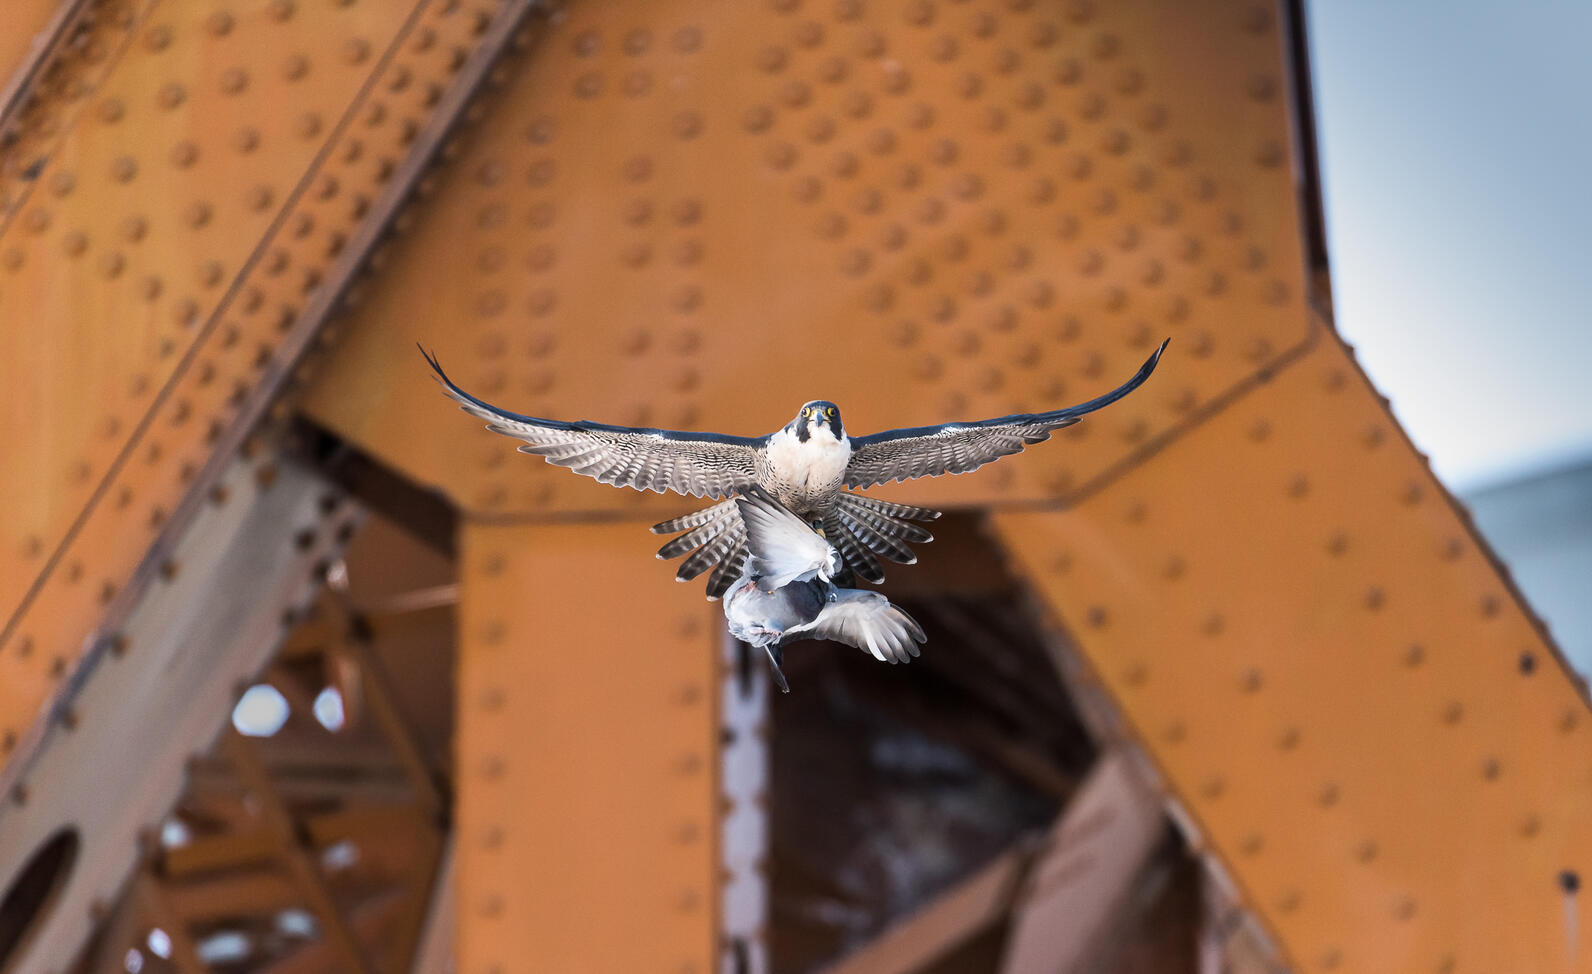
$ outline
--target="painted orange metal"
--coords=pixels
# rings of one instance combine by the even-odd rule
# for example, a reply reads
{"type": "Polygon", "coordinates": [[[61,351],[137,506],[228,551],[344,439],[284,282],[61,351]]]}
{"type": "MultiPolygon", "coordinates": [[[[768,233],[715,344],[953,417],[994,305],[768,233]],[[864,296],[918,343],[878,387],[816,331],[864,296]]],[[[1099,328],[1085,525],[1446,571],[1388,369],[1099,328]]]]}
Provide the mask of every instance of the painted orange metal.
{"type": "Polygon", "coordinates": [[[458,970],[711,971],[716,962],[718,675],[722,620],[715,609],[633,552],[633,525],[512,525],[468,522],[462,531],[458,795],[456,859],[460,884],[458,970]]]}
{"type": "MultiPolygon", "coordinates": [[[[905,484],[883,493],[933,505],[993,506],[996,531],[1087,657],[1228,873],[1301,969],[1548,970],[1588,966],[1587,946],[1568,956],[1560,870],[1587,871],[1587,710],[1571,679],[1342,349],[1310,314],[1283,37],[1273,5],[1215,0],[637,2],[571,4],[502,76],[421,203],[372,262],[376,273],[301,402],[311,416],[417,481],[438,486],[464,510],[459,802],[460,969],[710,969],[716,962],[716,611],[651,560],[642,522],[690,504],[609,489],[524,457],[449,407],[426,379],[414,342],[434,346],[464,386],[511,409],[556,417],[754,433],[776,429],[806,398],[835,398],[857,432],[1065,405],[1115,386],[1168,334],[1174,343],[1153,383],[1106,413],[976,476],[905,484]]],[[[37,92],[0,179],[0,322],[0,386],[7,390],[0,543],[0,747],[8,758],[48,704],[273,354],[466,56],[491,5],[269,2],[235,10],[192,1],[119,7],[37,92]]]]}
{"type": "Polygon", "coordinates": [[[1015,463],[971,477],[904,485],[887,493],[941,506],[1065,497],[1297,347],[1309,331],[1281,40],[1270,7],[1223,2],[1155,3],[732,2],[713,2],[570,4],[493,101],[352,320],[337,355],[305,400],[313,416],[473,511],[539,516],[598,511],[653,517],[688,505],[597,486],[513,451],[439,403],[413,344],[431,345],[462,386],[515,411],[560,418],[756,434],[779,428],[809,398],[834,398],[856,432],[1059,406],[1089,398],[1125,380],[1164,336],[1174,349],[1151,387],[1015,463]]]}
{"type": "Polygon", "coordinates": [[[36,176],[7,184],[18,192],[0,227],[0,374],[7,396],[6,447],[0,465],[7,487],[0,527],[0,752],[8,757],[78,659],[105,612],[149,550],[245,397],[272,372],[275,346],[403,153],[482,23],[475,10],[440,4],[262,4],[236,11],[198,2],[140,6],[134,15],[99,18],[79,57],[93,69],[80,83],[40,92],[30,137],[48,146],[36,176]]]}
{"type": "Polygon", "coordinates": [[[1260,912],[1299,970],[1432,971],[1572,971],[1592,966],[1592,944],[1575,932],[1592,924],[1592,909],[1560,889],[1561,872],[1592,872],[1592,717],[1576,681],[1341,345],[1330,338],[1112,485],[1067,511],[994,514],[998,536],[1078,645],[1253,910],[1260,912]]]}
{"type": "Polygon", "coordinates": [[[300,404],[315,419],[419,482],[437,486],[465,511],[465,671],[460,712],[460,961],[469,970],[533,956],[549,968],[624,969],[639,957],[634,925],[655,925],[657,943],[698,945],[656,956],[710,966],[711,921],[675,910],[680,890],[712,900],[711,857],[658,839],[657,796],[673,801],[677,742],[712,737],[711,713],[667,708],[666,691],[713,656],[695,636],[672,654],[632,660],[614,626],[616,590],[629,617],[669,638],[676,617],[720,621],[646,556],[656,543],[639,525],[692,503],[604,487],[526,457],[451,407],[430,383],[414,344],[430,346],[463,386],[512,410],[559,418],[757,434],[779,427],[805,399],[835,398],[854,431],[1060,406],[1099,394],[1129,375],[1163,336],[1173,349],[1145,390],[1029,453],[971,477],[903,484],[882,493],[941,506],[1072,501],[1257,381],[1320,334],[1310,315],[1282,35],[1272,6],[1229,3],[773,2],[581,3],[562,8],[526,55],[512,65],[380,266],[300,404]],[[631,666],[662,667],[635,684],[631,666]]]}

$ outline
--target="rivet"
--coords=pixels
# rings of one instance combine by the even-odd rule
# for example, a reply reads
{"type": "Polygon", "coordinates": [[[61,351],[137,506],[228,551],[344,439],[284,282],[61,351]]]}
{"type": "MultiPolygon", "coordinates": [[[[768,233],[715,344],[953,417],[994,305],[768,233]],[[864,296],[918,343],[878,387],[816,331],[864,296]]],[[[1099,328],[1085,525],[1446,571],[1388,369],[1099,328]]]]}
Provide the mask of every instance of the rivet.
{"type": "Polygon", "coordinates": [[[1342,953],[1337,947],[1330,947],[1321,953],[1320,964],[1321,968],[1325,970],[1334,970],[1338,968],[1342,959],[1342,953]]]}
{"type": "Polygon", "coordinates": [[[646,29],[636,28],[627,33],[622,43],[622,48],[625,54],[632,56],[639,56],[647,52],[651,44],[651,35],[646,29]]]}
{"type": "Polygon", "coordinates": [[[1239,689],[1245,693],[1255,693],[1262,689],[1264,681],[1262,672],[1257,668],[1251,667],[1241,673],[1239,679],[1239,689]]]}
{"type": "Polygon", "coordinates": [[[1255,442],[1263,442],[1268,438],[1271,432],[1271,425],[1263,418],[1254,421],[1248,428],[1248,435],[1251,440],[1255,442]]]}
{"type": "Polygon", "coordinates": [[[88,242],[85,234],[80,231],[72,231],[65,236],[62,241],[62,249],[67,255],[75,257],[83,254],[87,248],[88,242]]]}
{"type": "Polygon", "coordinates": [[[674,49],[679,53],[692,53],[700,48],[702,41],[702,31],[694,26],[686,26],[677,30],[672,39],[674,49]]]}
{"type": "Polygon", "coordinates": [[[183,140],[175,144],[170,153],[170,162],[179,168],[187,168],[193,165],[198,157],[198,147],[191,141],[183,140]]]}
{"type": "Polygon", "coordinates": [[[1299,499],[1305,497],[1309,492],[1310,486],[1308,478],[1303,474],[1297,474],[1291,478],[1287,487],[1287,492],[1292,498],[1299,499]]]}
{"type": "Polygon", "coordinates": [[[1225,779],[1220,775],[1213,775],[1205,780],[1200,786],[1200,792],[1203,797],[1209,800],[1214,800],[1220,797],[1225,791],[1225,779]]]}
{"type": "Polygon", "coordinates": [[[1330,808],[1336,805],[1340,796],[1339,787],[1334,783],[1328,782],[1322,786],[1317,795],[1317,803],[1324,808],[1330,808]]]}
{"type": "Polygon", "coordinates": [[[227,94],[236,94],[244,90],[248,83],[248,75],[242,68],[232,67],[223,72],[220,81],[220,89],[227,94]]]}
{"type": "Polygon", "coordinates": [[[1539,816],[1533,813],[1526,816],[1522,819],[1519,828],[1519,832],[1522,838],[1530,839],[1535,837],[1540,833],[1541,827],[1541,820],[1539,816]]]}
{"type": "Polygon", "coordinates": [[[1289,889],[1280,894],[1274,902],[1279,912],[1290,913],[1298,909],[1302,899],[1301,895],[1297,890],[1289,889]]]}
{"type": "Polygon", "coordinates": [[[1457,725],[1462,719],[1464,710],[1462,705],[1459,701],[1450,700],[1444,706],[1441,712],[1441,719],[1443,723],[1450,725],[1457,725]]]}
{"type": "Polygon", "coordinates": [[[504,901],[501,895],[493,893],[485,896],[481,899],[478,911],[481,916],[491,918],[501,915],[504,908],[504,901]]]}
{"type": "Polygon", "coordinates": [[[1132,687],[1144,686],[1148,679],[1148,668],[1143,662],[1135,661],[1123,669],[1122,680],[1125,685],[1132,687]]]}
{"type": "Polygon", "coordinates": [[[1225,628],[1225,621],[1223,617],[1220,613],[1210,613],[1201,624],[1201,630],[1205,635],[1213,637],[1221,634],[1225,628]]]}
{"type": "Polygon", "coordinates": [[[172,110],[182,104],[186,97],[186,89],[180,84],[173,82],[163,85],[159,90],[156,97],[157,105],[166,110],[172,110]]]}
{"type": "Polygon", "coordinates": [[[1276,743],[1279,749],[1285,751],[1290,751],[1297,747],[1301,738],[1301,733],[1297,727],[1287,726],[1279,732],[1276,743]]]}
{"type": "Polygon", "coordinates": [[[1482,598],[1480,604],[1481,615],[1485,618],[1492,618],[1498,615],[1501,609],[1501,601],[1495,595],[1487,595],[1482,598]]]}
{"type": "Polygon", "coordinates": [[[671,125],[674,136],[683,140],[689,140],[694,138],[702,131],[702,117],[696,112],[687,111],[676,114],[671,125]]]}
{"type": "Polygon", "coordinates": [[[194,201],[184,210],[184,219],[192,227],[197,229],[209,223],[212,213],[211,205],[203,201],[194,201]]]}
{"type": "Polygon", "coordinates": [[[1164,741],[1170,744],[1174,744],[1181,743],[1186,737],[1186,726],[1180,721],[1172,721],[1163,731],[1161,736],[1164,741]]]}
{"type": "Polygon", "coordinates": [[[1490,782],[1495,781],[1500,777],[1502,768],[1501,762],[1498,758],[1489,756],[1482,761],[1481,772],[1483,779],[1490,782]]]}
{"type": "Polygon", "coordinates": [[[1378,844],[1373,840],[1368,839],[1360,842],[1356,847],[1354,853],[1356,859],[1363,863],[1369,863],[1376,859],[1379,852],[1378,844]]]}
{"type": "Polygon", "coordinates": [[[1576,708],[1570,707],[1563,710],[1557,722],[1557,726],[1560,732],[1565,733],[1571,733],[1575,731],[1579,724],[1580,716],[1576,708]]]}
{"type": "Polygon", "coordinates": [[[1373,611],[1379,610],[1385,604],[1385,593],[1380,587],[1372,586],[1367,589],[1363,598],[1363,603],[1366,609],[1373,611]]]}

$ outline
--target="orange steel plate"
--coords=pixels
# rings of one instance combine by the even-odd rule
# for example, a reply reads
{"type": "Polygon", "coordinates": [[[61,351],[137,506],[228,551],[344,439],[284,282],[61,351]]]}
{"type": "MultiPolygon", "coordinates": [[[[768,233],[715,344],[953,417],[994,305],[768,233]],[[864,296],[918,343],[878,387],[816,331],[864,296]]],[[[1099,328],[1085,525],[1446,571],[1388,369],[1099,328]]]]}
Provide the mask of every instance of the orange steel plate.
{"type": "Polygon", "coordinates": [[[5,184],[18,193],[0,222],[0,379],[9,403],[0,471],[7,486],[0,518],[0,756],[9,757],[139,564],[248,393],[279,370],[275,347],[417,132],[482,24],[474,7],[434,3],[266,3],[223,6],[195,1],[137,5],[133,15],[102,18],[80,57],[92,63],[82,83],[40,91],[32,137],[49,147],[36,178],[5,184]]]}
{"type": "Polygon", "coordinates": [[[634,527],[623,525],[516,526],[467,523],[462,530],[458,753],[457,865],[460,884],[458,970],[710,972],[716,965],[718,666],[722,616],[633,550],[634,527]]]}
{"type": "Polygon", "coordinates": [[[1230,873],[1301,971],[1576,971],[1592,968],[1590,910],[1560,889],[1561,870],[1592,877],[1592,718],[1571,674],[1339,343],[1327,341],[1100,493],[1068,511],[994,514],[998,537],[1074,639],[1230,873]]]}
{"type": "Polygon", "coordinates": [[[391,252],[305,405],[314,417],[470,509],[495,514],[672,513],[687,505],[602,487],[523,456],[441,402],[413,345],[431,345],[463,386],[512,410],[557,418],[755,434],[777,429],[809,398],[834,398],[856,432],[1056,407],[1091,397],[1126,379],[1164,336],[1174,344],[1150,387],[1044,446],[979,475],[891,488],[890,495],[942,505],[1065,498],[1299,346],[1311,331],[1290,136],[1283,41],[1271,6],[1224,2],[991,2],[572,2],[508,79],[391,252]]]}

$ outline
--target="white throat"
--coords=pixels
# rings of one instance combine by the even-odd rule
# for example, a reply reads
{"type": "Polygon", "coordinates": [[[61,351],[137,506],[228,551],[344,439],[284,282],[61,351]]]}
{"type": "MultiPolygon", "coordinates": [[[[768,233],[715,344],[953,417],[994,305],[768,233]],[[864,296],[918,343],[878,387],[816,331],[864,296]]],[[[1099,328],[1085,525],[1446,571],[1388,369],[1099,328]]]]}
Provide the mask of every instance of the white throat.
{"type": "Polygon", "coordinates": [[[836,438],[828,427],[810,426],[807,442],[802,442],[795,433],[782,429],[771,438],[768,450],[768,459],[775,474],[793,487],[807,491],[816,491],[830,488],[843,478],[851,453],[849,437],[836,438]]]}

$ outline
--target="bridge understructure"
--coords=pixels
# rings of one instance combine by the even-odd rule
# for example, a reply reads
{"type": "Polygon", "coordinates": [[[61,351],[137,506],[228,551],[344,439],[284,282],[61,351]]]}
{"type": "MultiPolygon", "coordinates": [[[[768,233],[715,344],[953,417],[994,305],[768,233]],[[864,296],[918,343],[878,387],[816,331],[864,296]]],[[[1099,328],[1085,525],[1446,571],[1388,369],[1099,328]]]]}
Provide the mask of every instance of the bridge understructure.
{"type": "Polygon", "coordinates": [[[536,3],[520,0],[14,0],[0,50],[0,384],[7,392],[0,555],[0,972],[691,972],[1568,971],[1592,968],[1580,878],[1592,865],[1592,756],[1585,688],[1334,331],[1299,5],[1238,0],[801,0],[536,3]],[[948,510],[914,567],[891,567],[885,589],[930,631],[922,660],[893,669],[834,645],[791,649],[791,696],[771,695],[762,661],[724,637],[719,608],[654,560],[647,525],[690,509],[683,499],[609,489],[524,457],[441,398],[414,346],[425,344],[471,392],[530,415],[747,434],[777,429],[803,400],[831,398],[860,431],[1056,408],[1111,389],[1165,337],[1171,348],[1142,390],[1024,453],[972,475],[880,487],[878,496],[948,510]]]}

